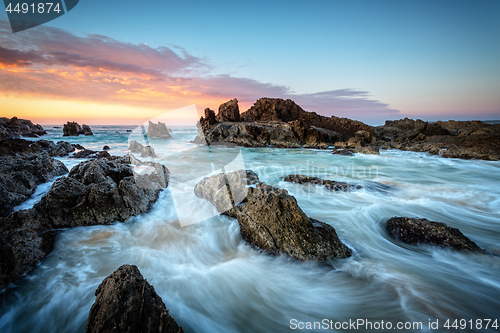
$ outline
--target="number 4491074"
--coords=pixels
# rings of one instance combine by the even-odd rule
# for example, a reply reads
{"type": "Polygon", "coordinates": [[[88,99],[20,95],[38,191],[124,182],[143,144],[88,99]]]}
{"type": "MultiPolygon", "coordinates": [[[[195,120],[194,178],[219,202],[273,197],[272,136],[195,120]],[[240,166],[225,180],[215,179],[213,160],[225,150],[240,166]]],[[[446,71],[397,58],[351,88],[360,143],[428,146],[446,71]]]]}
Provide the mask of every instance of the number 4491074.
{"type": "Polygon", "coordinates": [[[9,14],[13,12],[20,13],[24,14],[29,12],[34,14],[37,13],[42,14],[46,13],[55,12],[60,13],[61,9],[60,10],[60,5],[58,2],[54,7],[54,3],[38,3],[36,6],[34,3],[30,4],[26,3],[17,3],[13,9],[12,7],[12,3],[9,3],[6,10],[9,14]]]}
{"type": "Polygon", "coordinates": [[[464,319],[459,319],[461,320],[456,319],[453,321],[449,319],[445,322],[444,327],[448,329],[476,329],[478,330],[492,328],[496,330],[500,327],[499,326],[496,318],[495,320],[489,319],[478,319],[474,320],[472,319],[468,320],[464,319]]]}

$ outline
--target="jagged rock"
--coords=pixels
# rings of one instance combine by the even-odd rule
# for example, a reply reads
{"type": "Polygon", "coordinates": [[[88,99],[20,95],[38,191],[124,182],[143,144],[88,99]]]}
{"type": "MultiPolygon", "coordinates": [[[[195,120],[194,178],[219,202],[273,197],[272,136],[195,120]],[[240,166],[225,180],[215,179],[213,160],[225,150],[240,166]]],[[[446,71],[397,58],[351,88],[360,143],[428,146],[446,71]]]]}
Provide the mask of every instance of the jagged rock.
{"type": "Polygon", "coordinates": [[[240,120],[240,115],[238,103],[237,99],[236,98],[220,105],[219,110],[219,112],[216,118],[217,122],[239,122],[240,120]]]}
{"type": "Polygon", "coordinates": [[[86,333],[109,333],[113,332],[128,333],[142,332],[143,333],[183,333],[182,329],[169,314],[162,299],[155,291],[154,287],[149,284],[143,277],[137,267],[133,265],[123,265],[110,275],[104,279],[95,292],[96,300],[90,310],[86,328],[86,333]]]}
{"type": "Polygon", "coordinates": [[[0,120],[0,140],[18,138],[22,136],[25,137],[38,137],[42,135],[47,134],[41,125],[37,125],[33,124],[30,120],[20,119],[16,117],[11,118],[1,117],[0,120]]]}
{"type": "Polygon", "coordinates": [[[0,191],[2,194],[0,197],[0,216],[6,216],[11,213],[13,208],[28,199],[35,191],[38,185],[50,181],[53,177],[65,174],[68,170],[61,161],[55,160],[50,156],[57,156],[61,149],[64,150],[65,145],[61,143],[57,145],[50,141],[42,140],[34,142],[21,139],[0,140],[0,191]]]}
{"type": "Polygon", "coordinates": [[[171,138],[171,134],[168,132],[170,132],[165,123],[158,121],[158,124],[154,124],[153,122],[149,121],[147,132],[147,136],[150,138],[154,138],[167,139],[171,138]]]}
{"type": "Polygon", "coordinates": [[[0,288],[4,287],[18,278],[32,267],[50,251],[52,245],[51,241],[54,229],[112,223],[116,221],[124,221],[131,217],[148,211],[157,199],[161,190],[168,186],[168,169],[161,164],[150,162],[141,162],[130,156],[110,161],[105,158],[83,162],[72,168],[68,176],[57,179],[49,190],[33,208],[16,212],[7,217],[0,218],[0,252],[8,254],[12,258],[0,263],[0,288]],[[147,174],[137,174],[131,165],[127,164],[132,162],[142,166],[148,166],[151,172],[147,174]]]}
{"type": "Polygon", "coordinates": [[[291,100],[261,98],[247,111],[236,117],[237,100],[233,100],[221,105],[219,114],[216,118],[213,110],[205,109],[205,117],[200,118],[201,131],[193,142],[202,144],[205,139],[207,143],[225,142],[248,147],[256,147],[273,146],[285,148],[326,148],[341,140],[345,140],[355,136],[356,132],[363,131],[374,133],[372,127],[357,121],[344,118],[320,116],[313,112],[306,112],[291,100]],[[224,117],[222,112],[226,112],[224,117]]]}
{"type": "Polygon", "coordinates": [[[103,150],[110,150],[110,147],[108,145],[104,145],[106,146],[103,146],[103,150]]]}
{"type": "Polygon", "coordinates": [[[250,122],[257,121],[277,121],[286,122],[299,120],[308,125],[337,132],[346,140],[354,136],[357,132],[362,130],[368,132],[375,133],[372,127],[361,122],[345,118],[334,117],[327,117],[319,115],[314,112],[309,112],[305,111],[293,101],[289,99],[285,100],[277,98],[261,98],[247,111],[242,113],[240,117],[242,121],[250,122]]]}
{"type": "Polygon", "coordinates": [[[133,153],[140,153],[142,158],[143,157],[157,157],[153,148],[154,147],[148,146],[150,145],[144,146],[136,141],[131,141],[130,143],[129,150],[133,153]]]}
{"type": "Polygon", "coordinates": [[[77,136],[81,134],[86,135],[93,135],[93,134],[89,126],[85,124],[84,123],[81,127],[77,122],[66,122],[68,123],[64,125],[63,130],[63,136],[77,136]]]}
{"type": "Polygon", "coordinates": [[[204,198],[212,203],[218,211],[237,219],[243,239],[266,252],[273,254],[286,254],[297,260],[315,260],[320,262],[336,258],[345,258],[351,256],[351,250],[341,242],[336,233],[334,228],[327,224],[307,217],[298,205],[296,199],[285,190],[275,188],[259,182],[255,174],[241,171],[225,175],[216,175],[205,178],[196,185],[195,194],[199,197],[204,198]],[[248,187],[244,185],[257,183],[256,187],[248,187]]]}
{"type": "Polygon", "coordinates": [[[484,251],[472,241],[461,233],[459,229],[453,228],[448,226],[444,223],[430,221],[426,219],[402,217],[393,217],[386,222],[386,227],[390,235],[408,244],[427,244],[436,245],[466,252],[475,251],[484,251]]]}

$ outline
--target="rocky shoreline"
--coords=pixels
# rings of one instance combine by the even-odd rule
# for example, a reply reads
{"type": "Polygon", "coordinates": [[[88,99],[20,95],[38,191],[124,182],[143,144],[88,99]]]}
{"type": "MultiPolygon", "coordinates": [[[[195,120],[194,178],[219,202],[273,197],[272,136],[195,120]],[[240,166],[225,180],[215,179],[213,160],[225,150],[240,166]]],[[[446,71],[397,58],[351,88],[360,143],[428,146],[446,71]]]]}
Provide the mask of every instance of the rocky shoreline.
{"type": "MultiPolygon", "coordinates": [[[[21,277],[52,251],[58,229],[121,222],[150,210],[160,193],[169,183],[169,170],[159,163],[140,161],[130,154],[122,157],[112,156],[105,151],[97,152],[62,141],[56,144],[46,140],[31,141],[13,138],[17,135],[39,135],[41,126],[16,119],[5,122],[0,143],[0,189],[6,194],[0,198],[0,288],[4,289],[21,277]],[[34,194],[36,186],[68,173],[55,181],[47,193],[30,209],[12,212],[13,208],[34,194]],[[65,156],[76,151],[76,157],[90,158],[69,170],[55,158],[65,156]],[[151,172],[144,174],[136,171],[134,166],[147,167],[151,172]]],[[[381,149],[397,149],[423,151],[444,157],[474,158],[498,161],[500,125],[490,125],[480,122],[441,122],[433,123],[408,119],[387,122],[384,126],[374,127],[344,118],[326,117],[305,111],[291,100],[262,98],[245,113],[240,114],[237,99],[221,104],[218,114],[208,109],[200,120],[198,135],[194,142],[200,144],[230,144],[250,147],[319,148],[326,149],[334,145],[334,153],[349,155],[355,153],[376,154],[381,149]]],[[[289,256],[292,260],[327,262],[349,258],[354,253],[339,237],[333,226],[307,216],[287,190],[267,185],[250,169],[205,177],[194,188],[195,195],[209,201],[219,212],[237,220],[242,239],[267,254],[289,256]]],[[[151,285],[144,280],[137,267],[125,265],[106,278],[96,292],[97,298],[88,318],[87,332],[108,332],[119,326],[121,331],[182,332],[151,285]]],[[[468,252],[488,253],[456,229],[442,223],[407,217],[393,217],[386,222],[386,229],[391,238],[412,245],[425,244],[468,252]]],[[[364,188],[388,191],[390,187],[380,184],[354,184],[299,175],[289,175],[283,180],[301,185],[308,184],[324,187],[331,191],[348,192],[364,188]]],[[[155,157],[154,148],[131,141],[129,150],[145,157],[155,157]]],[[[159,123],[151,128],[151,134],[160,139],[172,138],[165,124],[159,123]]]]}
{"type": "Polygon", "coordinates": [[[355,153],[370,154],[379,154],[380,149],[396,149],[428,153],[448,158],[500,160],[500,124],[489,124],[479,121],[440,121],[433,123],[405,118],[400,120],[388,121],[382,126],[373,127],[358,121],[336,117],[327,117],[306,111],[292,101],[274,98],[261,98],[248,110],[240,114],[237,98],[220,105],[217,115],[214,110],[206,109],[198,125],[198,134],[193,142],[199,144],[233,144],[246,147],[311,148],[327,149],[334,146],[333,154],[350,155],[355,153]]]}

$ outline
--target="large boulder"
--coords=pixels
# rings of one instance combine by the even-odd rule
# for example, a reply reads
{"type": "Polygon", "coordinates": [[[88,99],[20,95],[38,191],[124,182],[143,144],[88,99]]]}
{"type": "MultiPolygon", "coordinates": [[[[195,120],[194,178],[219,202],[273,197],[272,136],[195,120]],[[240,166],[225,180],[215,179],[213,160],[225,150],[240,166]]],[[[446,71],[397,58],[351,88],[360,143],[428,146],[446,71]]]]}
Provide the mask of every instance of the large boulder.
{"type": "Polygon", "coordinates": [[[155,124],[149,120],[147,132],[147,136],[150,138],[154,138],[167,139],[171,138],[170,130],[167,128],[166,124],[159,121],[157,122],[159,123],[155,124]]]}
{"type": "Polygon", "coordinates": [[[243,239],[268,253],[275,254],[286,254],[297,260],[313,260],[321,262],[336,258],[345,258],[351,255],[351,250],[341,242],[332,226],[308,217],[299,207],[295,198],[285,190],[275,188],[260,182],[253,172],[236,171],[224,175],[220,174],[205,178],[196,185],[195,190],[196,195],[211,202],[219,212],[235,217],[238,221],[243,239]],[[256,184],[256,187],[247,187],[246,184],[256,184]]]}
{"type": "Polygon", "coordinates": [[[38,137],[42,135],[47,134],[41,125],[37,125],[33,124],[30,120],[20,119],[16,117],[11,118],[1,117],[0,120],[0,140],[18,138],[22,136],[25,137],[38,137]]]}
{"type": "Polygon", "coordinates": [[[90,310],[86,328],[86,333],[112,333],[110,332],[131,333],[139,332],[146,333],[183,333],[182,329],[169,314],[162,299],[155,291],[154,287],[149,284],[143,277],[137,267],[133,265],[123,265],[110,275],[104,279],[95,292],[96,300],[90,310]]]}
{"type": "Polygon", "coordinates": [[[63,136],[77,136],[81,134],[86,135],[93,135],[93,133],[91,129],[88,125],[84,124],[81,126],[76,122],[66,122],[68,123],[64,124],[63,131],[63,136]]]}
{"type": "Polygon", "coordinates": [[[159,192],[168,186],[168,169],[161,164],[150,162],[141,162],[130,156],[112,161],[105,158],[83,162],[72,168],[68,176],[57,179],[49,190],[33,208],[16,212],[7,217],[0,218],[0,251],[8,256],[0,264],[0,288],[5,287],[26,272],[52,250],[54,229],[102,224],[109,224],[119,221],[124,221],[131,217],[148,211],[159,196],[159,192]],[[141,174],[137,173],[129,162],[140,166],[141,174]]]}
{"type": "Polygon", "coordinates": [[[450,227],[443,223],[430,221],[426,219],[402,217],[393,217],[387,221],[386,226],[387,230],[391,236],[408,244],[430,244],[462,251],[470,252],[475,251],[484,251],[476,244],[462,233],[459,229],[450,227]]]}

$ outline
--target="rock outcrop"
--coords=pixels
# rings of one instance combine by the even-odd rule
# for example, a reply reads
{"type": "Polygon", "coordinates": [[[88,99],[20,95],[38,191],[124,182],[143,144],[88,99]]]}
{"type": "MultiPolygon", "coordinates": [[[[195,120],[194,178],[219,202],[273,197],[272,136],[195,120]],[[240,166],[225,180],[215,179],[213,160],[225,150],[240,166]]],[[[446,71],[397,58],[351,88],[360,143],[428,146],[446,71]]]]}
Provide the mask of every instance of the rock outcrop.
{"type": "Polygon", "coordinates": [[[313,112],[306,112],[291,100],[261,98],[250,109],[240,115],[237,100],[235,99],[221,105],[217,117],[214,111],[206,108],[205,116],[200,119],[201,128],[194,143],[221,143],[225,142],[248,147],[257,147],[274,146],[282,148],[327,148],[340,140],[347,139],[355,135],[359,130],[374,132],[371,127],[360,122],[344,118],[320,116],[313,112]]]}
{"type": "Polygon", "coordinates": [[[219,212],[235,217],[238,221],[243,239],[264,251],[273,254],[286,254],[297,260],[315,260],[321,262],[336,258],[345,258],[350,256],[352,252],[338,237],[333,227],[327,224],[308,217],[299,207],[295,198],[282,189],[278,189],[258,181],[258,177],[252,172],[237,171],[229,173],[225,176],[221,174],[205,178],[196,185],[195,190],[196,195],[211,202],[219,212]],[[256,187],[246,187],[247,184],[256,184],[256,187]]]}
{"type": "Polygon", "coordinates": [[[124,221],[131,217],[148,211],[157,199],[161,190],[168,186],[168,170],[162,165],[150,162],[143,163],[130,156],[111,161],[104,158],[83,162],[72,168],[68,176],[57,179],[48,192],[33,208],[16,212],[7,217],[0,218],[0,251],[3,255],[0,261],[0,288],[5,287],[25,273],[52,250],[54,229],[112,223],[116,221],[124,221]],[[129,163],[144,166],[150,169],[148,174],[137,174],[129,163]]]}
{"type": "Polygon", "coordinates": [[[123,265],[110,275],[104,279],[95,292],[96,300],[90,309],[89,316],[86,326],[86,333],[109,333],[113,332],[130,333],[140,332],[145,333],[183,333],[182,329],[169,314],[162,299],[156,292],[154,288],[145,280],[136,266],[130,265],[123,265]]]}
{"type": "Polygon", "coordinates": [[[148,145],[144,146],[136,141],[135,142],[134,140],[130,142],[129,147],[130,152],[135,153],[140,153],[142,158],[143,157],[157,157],[154,150],[152,146],[148,145]]]}
{"type": "Polygon", "coordinates": [[[472,252],[477,251],[486,252],[464,235],[459,229],[450,227],[443,223],[430,221],[426,219],[402,217],[393,217],[387,221],[386,226],[387,230],[391,236],[408,244],[428,244],[435,245],[461,251],[472,252]]]}
{"type": "Polygon", "coordinates": [[[489,124],[478,121],[451,121],[431,123],[406,118],[401,120],[391,121],[387,121],[385,125],[374,128],[378,136],[375,144],[381,148],[386,149],[396,149],[423,152],[428,152],[431,154],[449,158],[475,159],[492,160],[500,160],[500,124],[489,124]]]}
{"type": "Polygon", "coordinates": [[[171,138],[170,130],[167,128],[166,124],[159,121],[158,122],[157,124],[152,123],[154,122],[149,121],[147,132],[147,136],[150,138],[154,138],[167,139],[171,138]]]}
{"type": "Polygon", "coordinates": [[[0,190],[2,194],[0,197],[0,216],[7,216],[11,213],[13,208],[28,199],[35,191],[38,185],[50,181],[53,177],[62,175],[68,172],[68,170],[61,161],[54,159],[53,156],[64,156],[74,149],[68,142],[59,142],[57,145],[50,141],[42,140],[34,142],[21,139],[0,140],[0,190]]]}
{"type": "Polygon", "coordinates": [[[84,124],[80,126],[77,122],[67,122],[67,124],[64,124],[63,131],[63,136],[77,136],[81,134],[89,136],[89,135],[93,135],[93,133],[91,129],[88,125],[84,124]]]}
{"type": "Polygon", "coordinates": [[[37,125],[33,124],[30,120],[19,119],[16,117],[10,118],[0,117],[0,140],[10,139],[24,137],[38,137],[42,135],[47,134],[41,125],[37,125]]]}

